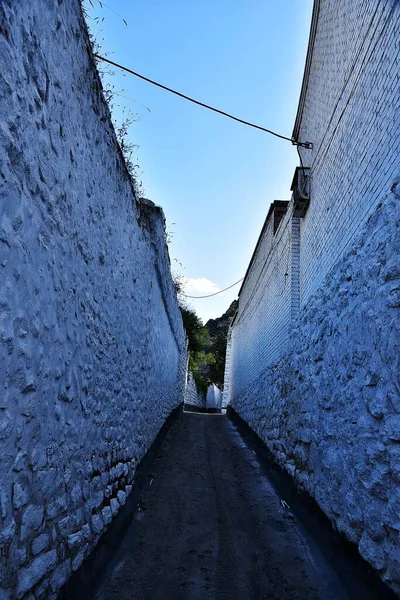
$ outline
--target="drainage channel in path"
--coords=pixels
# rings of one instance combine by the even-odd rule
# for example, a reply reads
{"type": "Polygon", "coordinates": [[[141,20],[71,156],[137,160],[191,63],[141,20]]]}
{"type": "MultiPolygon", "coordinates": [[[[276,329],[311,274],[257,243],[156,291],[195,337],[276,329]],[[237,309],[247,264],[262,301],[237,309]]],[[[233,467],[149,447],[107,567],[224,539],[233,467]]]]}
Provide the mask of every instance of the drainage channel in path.
{"type": "MultiPolygon", "coordinates": [[[[149,464],[130,524],[126,524],[123,540],[116,540],[118,548],[113,558],[110,543],[104,545],[103,556],[110,555],[108,566],[95,578],[77,576],[63,592],[63,600],[95,599],[100,600],[248,600],[302,600],[387,599],[396,597],[372,575],[359,568],[360,557],[346,553],[327,526],[322,540],[314,535],[313,527],[320,529],[320,514],[307,500],[288,489],[290,483],[269,462],[257,440],[237,417],[234,422],[224,415],[193,413],[181,413],[171,426],[159,447],[153,463],[149,464]]],[[[95,560],[90,567],[96,569],[95,560]]]]}

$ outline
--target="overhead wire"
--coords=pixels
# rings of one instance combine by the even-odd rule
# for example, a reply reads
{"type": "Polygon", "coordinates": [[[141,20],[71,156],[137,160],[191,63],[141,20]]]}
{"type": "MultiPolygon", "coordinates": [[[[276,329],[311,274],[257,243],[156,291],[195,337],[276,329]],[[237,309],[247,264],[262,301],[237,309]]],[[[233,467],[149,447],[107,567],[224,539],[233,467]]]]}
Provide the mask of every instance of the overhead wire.
{"type": "Polygon", "coordinates": [[[230,289],[244,280],[245,277],[243,277],[231,285],[223,289],[208,295],[200,296],[191,296],[184,293],[185,297],[193,299],[199,299],[211,297],[222,293],[230,289]]]}
{"type": "MultiPolygon", "coordinates": [[[[149,83],[167,91],[195,104],[250,127],[260,130],[278,138],[289,141],[296,146],[304,174],[304,168],[299,150],[300,146],[307,149],[313,148],[311,142],[300,142],[271,130],[256,124],[250,122],[230,114],[215,107],[206,104],[189,96],[153,80],[133,70],[107,58],[96,53],[93,54],[95,58],[109,64],[133,75],[149,83]]],[[[245,279],[245,276],[234,283],[223,289],[210,294],[199,296],[192,296],[184,293],[186,298],[195,299],[200,299],[212,297],[220,294],[228,290],[237,285],[245,279]]]]}
{"type": "Polygon", "coordinates": [[[250,127],[260,130],[283,140],[290,141],[293,145],[308,148],[310,148],[310,142],[299,142],[293,139],[261,126],[242,119],[210,105],[204,103],[178,91],[173,89],[134,71],[133,70],[107,58],[96,53],[93,53],[94,57],[100,60],[120,69],[156,86],[180,97],[195,104],[238,122],[250,127]]]}
{"type": "MultiPolygon", "coordinates": [[[[239,280],[227,287],[214,293],[201,296],[191,296],[186,294],[182,292],[186,298],[195,299],[200,299],[212,297],[222,293],[230,289],[241,282],[246,278],[246,274],[245,276],[239,279],[239,280]]],[[[264,268],[270,264],[271,258],[269,255],[266,259],[262,259],[253,265],[251,271],[254,271],[259,265],[263,265],[260,273],[257,278],[255,285],[257,286],[264,268]]],[[[284,229],[280,233],[279,243],[283,234],[286,230],[290,221],[290,218],[286,224],[284,229]]],[[[243,312],[245,312],[247,305],[246,306],[243,312]]],[[[289,215],[292,216],[293,212],[289,215]]],[[[290,238],[289,241],[290,244],[290,238]]]]}

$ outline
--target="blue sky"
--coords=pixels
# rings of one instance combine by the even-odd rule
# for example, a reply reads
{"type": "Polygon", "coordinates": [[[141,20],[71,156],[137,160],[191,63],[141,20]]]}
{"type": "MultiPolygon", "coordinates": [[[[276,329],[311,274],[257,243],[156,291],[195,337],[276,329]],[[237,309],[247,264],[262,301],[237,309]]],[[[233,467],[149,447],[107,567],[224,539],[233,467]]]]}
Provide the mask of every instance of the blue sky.
{"type": "MultiPolygon", "coordinates": [[[[188,280],[188,294],[198,295],[227,287],[244,275],[270,204],[275,199],[289,199],[291,178],[297,162],[297,152],[291,144],[219,116],[115,69],[112,81],[118,91],[140,103],[121,97],[115,98],[117,116],[124,108],[138,114],[138,119],[130,129],[130,140],[139,145],[137,157],[146,196],[163,207],[167,220],[172,268],[188,280]]],[[[312,11],[312,0],[159,0],[107,0],[107,7],[93,0],[97,9],[89,8],[89,23],[103,50],[110,58],[168,86],[239,117],[291,137],[299,97],[312,11]],[[126,26],[111,8],[129,22],[126,26]]],[[[204,321],[221,315],[237,295],[239,286],[209,299],[189,301],[204,321]]]]}

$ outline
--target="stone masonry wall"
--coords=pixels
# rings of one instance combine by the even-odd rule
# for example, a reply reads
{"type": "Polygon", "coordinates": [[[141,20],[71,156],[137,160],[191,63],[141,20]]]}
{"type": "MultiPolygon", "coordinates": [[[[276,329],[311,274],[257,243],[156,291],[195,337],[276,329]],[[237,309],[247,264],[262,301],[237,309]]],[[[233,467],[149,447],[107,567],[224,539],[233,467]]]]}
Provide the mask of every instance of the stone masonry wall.
{"type": "Polygon", "coordinates": [[[0,6],[0,337],[1,344],[0,401],[0,598],[53,598],[73,570],[77,569],[126,499],[135,476],[135,469],[172,409],[183,400],[187,356],[184,332],[171,278],[162,211],[147,201],[137,202],[118,147],[93,60],[79,0],[17,2],[4,0],[0,6]]]}
{"type": "Polygon", "coordinates": [[[210,384],[207,390],[206,401],[206,409],[216,409],[218,410],[222,408],[222,395],[220,389],[214,384],[210,384]]]}
{"type": "Polygon", "coordinates": [[[224,375],[224,383],[222,395],[222,408],[226,409],[229,403],[230,395],[230,389],[231,381],[230,383],[232,360],[232,343],[231,326],[228,331],[227,339],[226,354],[225,366],[224,375]]]}
{"type": "Polygon", "coordinates": [[[291,350],[276,362],[265,366],[263,372],[240,394],[231,398],[232,406],[260,436],[279,462],[317,501],[320,506],[341,531],[358,546],[360,552],[395,590],[400,593],[400,351],[400,230],[400,183],[396,184],[370,217],[360,237],[354,241],[353,248],[335,265],[318,290],[301,311],[298,323],[292,333],[291,350]]]}
{"type": "Polygon", "coordinates": [[[195,381],[191,372],[189,370],[188,374],[186,387],[185,391],[184,400],[185,405],[190,406],[201,408],[205,408],[205,398],[198,392],[195,381]]]}

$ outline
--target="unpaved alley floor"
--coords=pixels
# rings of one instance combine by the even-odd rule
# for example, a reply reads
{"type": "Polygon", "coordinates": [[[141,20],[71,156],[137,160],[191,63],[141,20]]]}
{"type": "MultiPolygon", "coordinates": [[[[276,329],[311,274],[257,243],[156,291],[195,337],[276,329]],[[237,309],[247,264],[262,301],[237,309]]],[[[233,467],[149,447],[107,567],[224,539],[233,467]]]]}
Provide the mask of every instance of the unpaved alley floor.
{"type": "Polygon", "coordinates": [[[248,448],[230,420],[224,415],[183,413],[170,429],[159,451],[140,497],[139,508],[120,550],[112,570],[96,597],[100,600],[189,600],[226,599],[272,600],[299,599],[310,600],[325,599],[340,600],[348,597],[336,575],[324,560],[317,546],[281,501],[262,470],[253,451],[248,448]]]}

